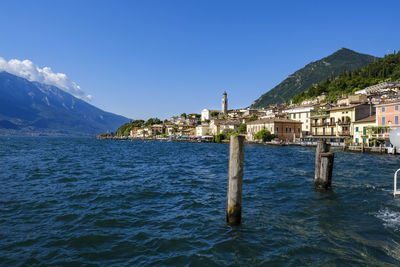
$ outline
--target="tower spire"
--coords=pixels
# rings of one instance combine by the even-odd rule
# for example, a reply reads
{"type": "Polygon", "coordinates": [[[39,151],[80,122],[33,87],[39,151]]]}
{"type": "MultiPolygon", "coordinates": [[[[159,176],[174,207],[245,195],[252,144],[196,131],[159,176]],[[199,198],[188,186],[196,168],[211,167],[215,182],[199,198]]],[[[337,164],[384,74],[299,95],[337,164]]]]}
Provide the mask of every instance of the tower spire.
{"type": "Polygon", "coordinates": [[[228,108],[228,100],[226,91],[224,91],[222,99],[222,106],[221,111],[223,114],[227,114],[228,108]]]}

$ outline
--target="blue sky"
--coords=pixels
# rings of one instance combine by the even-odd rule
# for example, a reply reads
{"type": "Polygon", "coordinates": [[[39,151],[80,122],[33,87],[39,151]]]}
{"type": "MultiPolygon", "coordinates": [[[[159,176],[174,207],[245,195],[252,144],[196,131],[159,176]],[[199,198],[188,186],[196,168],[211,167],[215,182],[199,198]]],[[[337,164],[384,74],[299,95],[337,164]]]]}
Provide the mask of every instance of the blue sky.
{"type": "Polygon", "coordinates": [[[223,91],[228,91],[229,109],[249,106],[253,101],[298,69],[311,62],[326,56],[343,47],[371,55],[382,56],[389,50],[400,50],[400,23],[398,15],[400,1],[305,1],[192,1],[188,0],[176,1],[168,0],[152,1],[0,1],[0,56],[7,60],[14,59],[29,59],[41,68],[48,66],[55,72],[65,73],[88,94],[94,96],[90,103],[107,111],[123,115],[133,119],[156,117],[164,119],[176,114],[198,112],[205,108],[219,108],[223,91]]]}

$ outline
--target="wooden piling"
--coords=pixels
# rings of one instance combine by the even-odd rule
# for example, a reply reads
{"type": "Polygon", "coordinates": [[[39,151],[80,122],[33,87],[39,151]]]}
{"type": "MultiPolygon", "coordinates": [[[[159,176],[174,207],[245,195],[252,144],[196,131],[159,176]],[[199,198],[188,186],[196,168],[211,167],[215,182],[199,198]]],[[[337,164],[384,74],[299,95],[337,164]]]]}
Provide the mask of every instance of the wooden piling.
{"type": "Polygon", "coordinates": [[[361,152],[364,153],[365,151],[365,147],[363,141],[361,144],[361,152]]]}
{"type": "Polygon", "coordinates": [[[332,179],[332,175],[334,159],[334,154],[335,153],[331,152],[320,153],[321,159],[321,163],[319,173],[319,178],[314,184],[315,188],[320,189],[328,189],[331,185],[332,179]]]}
{"type": "Polygon", "coordinates": [[[334,153],[330,152],[329,153],[330,145],[323,141],[318,141],[316,150],[315,163],[314,187],[318,189],[327,189],[331,184],[332,173],[333,165],[333,161],[334,153]]]}
{"type": "Polygon", "coordinates": [[[230,142],[229,161],[228,182],[227,195],[226,216],[226,220],[228,224],[233,225],[239,225],[241,222],[242,198],[243,171],[244,151],[244,145],[245,135],[231,135],[230,142]]]}
{"type": "Polygon", "coordinates": [[[321,158],[320,154],[326,152],[330,151],[329,150],[330,145],[326,143],[326,141],[319,140],[317,143],[315,158],[315,175],[314,180],[315,182],[318,178],[319,180],[319,173],[321,158]]]}

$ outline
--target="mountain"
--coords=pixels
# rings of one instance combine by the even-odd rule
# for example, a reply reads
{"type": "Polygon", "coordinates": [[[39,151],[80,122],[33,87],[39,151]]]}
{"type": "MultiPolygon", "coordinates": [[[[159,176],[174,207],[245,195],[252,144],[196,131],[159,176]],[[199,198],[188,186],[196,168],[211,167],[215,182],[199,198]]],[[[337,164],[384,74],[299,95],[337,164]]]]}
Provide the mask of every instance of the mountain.
{"type": "Polygon", "coordinates": [[[114,131],[121,125],[129,121],[129,119],[122,116],[109,113],[87,103],[56,87],[36,82],[32,82],[6,72],[0,72],[0,134],[37,135],[75,135],[80,136],[95,135],[103,132],[114,131]]]}
{"type": "Polygon", "coordinates": [[[337,76],[328,78],[325,80],[309,88],[308,90],[301,93],[292,98],[293,103],[300,103],[304,100],[314,98],[324,93],[327,95],[326,101],[335,102],[344,94],[352,94],[356,91],[367,87],[373,85],[384,82],[396,82],[400,80],[400,51],[399,53],[387,54],[381,59],[368,65],[353,71],[343,71],[337,76]]]}
{"type": "Polygon", "coordinates": [[[345,70],[352,70],[360,68],[369,64],[375,60],[374,56],[358,53],[349,49],[342,48],[329,56],[308,64],[301,69],[290,75],[283,81],[271,90],[264,94],[251,105],[252,108],[256,108],[265,107],[271,104],[277,104],[286,102],[296,95],[307,90],[311,86],[320,82],[326,79],[332,75],[333,72],[336,75],[345,70]]]}

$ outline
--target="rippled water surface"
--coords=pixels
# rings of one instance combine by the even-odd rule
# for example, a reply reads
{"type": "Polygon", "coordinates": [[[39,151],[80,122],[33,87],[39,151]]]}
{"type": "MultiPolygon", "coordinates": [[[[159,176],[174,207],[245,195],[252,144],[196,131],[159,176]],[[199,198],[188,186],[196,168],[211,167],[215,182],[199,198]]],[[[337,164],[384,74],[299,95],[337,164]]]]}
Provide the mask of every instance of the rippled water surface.
{"type": "Polygon", "coordinates": [[[359,154],[336,151],[332,191],[318,192],[313,189],[314,153],[313,148],[291,147],[245,146],[245,154],[242,225],[234,229],[225,224],[225,206],[227,181],[228,145],[160,142],[98,140],[87,138],[51,138],[1,137],[0,142],[0,265],[63,265],[67,264],[128,265],[189,265],[200,266],[223,265],[384,265],[400,265],[400,197],[392,198],[393,172],[400,167],[400,157],[391,155],[359,154]]]}

